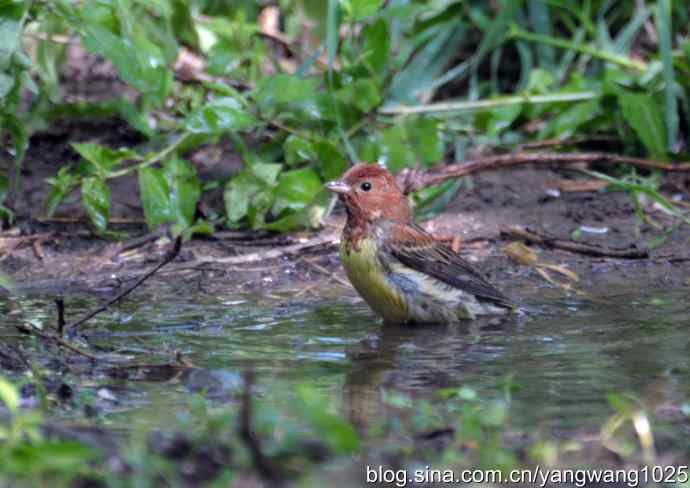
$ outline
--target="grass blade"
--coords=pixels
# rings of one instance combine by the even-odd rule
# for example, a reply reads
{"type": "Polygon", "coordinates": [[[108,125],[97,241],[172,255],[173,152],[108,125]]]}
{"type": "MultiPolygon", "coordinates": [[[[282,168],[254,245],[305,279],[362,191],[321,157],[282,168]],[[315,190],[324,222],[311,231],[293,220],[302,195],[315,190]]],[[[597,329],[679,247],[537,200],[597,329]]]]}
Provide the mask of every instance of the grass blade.
{"type": "Polygon", "coordinates": [[[664,89],[664,109],[667,137],[668,151],[672,152],[677,143],[679,123],[677,101],[675,94],[675,77],[673,63],[671,40],[672,25],[671,14],[671,0],[659,0],[655,14],[655,19],[659,37],[659,44],[660,56],[662,64],[662,72],[665,84],[664,89]]]}

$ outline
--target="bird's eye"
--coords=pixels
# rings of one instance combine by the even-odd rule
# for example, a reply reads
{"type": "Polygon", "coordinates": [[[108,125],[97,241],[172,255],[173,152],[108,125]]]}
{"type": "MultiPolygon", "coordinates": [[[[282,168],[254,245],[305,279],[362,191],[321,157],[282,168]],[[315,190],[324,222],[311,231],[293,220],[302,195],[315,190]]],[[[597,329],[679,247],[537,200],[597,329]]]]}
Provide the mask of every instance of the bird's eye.
{"type": "Polygon", "coordinates": [[[361,190],[366,192],[370,191],[372,187],[371,183],[367,182],[363,182],[360,186],[361,190]]]}

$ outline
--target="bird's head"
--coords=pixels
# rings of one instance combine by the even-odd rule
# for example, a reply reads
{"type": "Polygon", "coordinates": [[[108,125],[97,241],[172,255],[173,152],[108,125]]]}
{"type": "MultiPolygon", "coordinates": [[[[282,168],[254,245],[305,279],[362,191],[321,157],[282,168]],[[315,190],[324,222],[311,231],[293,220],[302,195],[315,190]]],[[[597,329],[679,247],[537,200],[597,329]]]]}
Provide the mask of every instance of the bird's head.
{"type": "Polygon", "coordinates": [[[413,220],[409,204],[390,172],[382,166],[374,164],[359,163],[347,171],[340,180],[333,181],[326,184],[326,188],[332,192],[337,193],[346,206],[349,218],[369,222],[381,218],[407,224],[413,220]]]}

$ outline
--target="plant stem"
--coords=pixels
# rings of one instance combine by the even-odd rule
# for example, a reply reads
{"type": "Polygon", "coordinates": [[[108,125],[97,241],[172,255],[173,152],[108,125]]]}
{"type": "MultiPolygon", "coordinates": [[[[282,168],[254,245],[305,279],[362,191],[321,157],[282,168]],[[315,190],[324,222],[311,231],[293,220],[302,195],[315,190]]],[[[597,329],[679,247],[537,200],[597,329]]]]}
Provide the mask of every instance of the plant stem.
{"type": "Polygon", "coordinates": [[[421,113],[450,112],[461,111],[470,111],[495,108],[505,106],[521,104],[536,104],[566,102],[572,102],[595,99],[600,97],[601,93],[591,92],[583,92],[565,93],[549,95],[520,95],[490,99],[471,101],[465,101],[445,102],[409,107],[405,106],[383,107],[378,111],[379,114],[392,115],[407,115],[421,113]]]}
{"type": "Polygon", "coordinates": [[[637,61],[625,56],[615,54],[594,48],[588,45],[524,31],[514,26],[513,26],[508,37],[525,40],[531,42],[540,43],[564,49],[576,51],[604,61],[616,64],[624,67],[641,71],[646,71],[648,67],[647,63],[641,61],[637,61]]]}
{"type": "Polygon", "coordinates": [[[106,178],[109,179],[117,178],[151,165],[165,158],[177,150],[191,135],[189,132],[185,132],[173,142],[159,151],[150,155],[137,164],[120,170],[109,173],[106,178]]]}

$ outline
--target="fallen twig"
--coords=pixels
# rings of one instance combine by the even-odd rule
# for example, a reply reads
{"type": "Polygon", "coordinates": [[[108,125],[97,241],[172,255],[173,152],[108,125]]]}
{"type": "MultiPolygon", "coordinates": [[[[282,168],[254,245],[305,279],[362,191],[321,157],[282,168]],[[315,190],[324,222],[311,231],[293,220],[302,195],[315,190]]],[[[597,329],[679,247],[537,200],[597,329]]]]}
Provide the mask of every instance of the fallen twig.
{"type": "Polygon", "coordinates": [[[610,257],[622,259],[644,259],[649,257],[649,251],[645,249],[630,248],[624,249],[619,249],[603,248],[599,246],[588,244],[541,234],[529,229],[518,226],[509,226],[501,229],[501,235],[509,238],[522,240],[549,248],[553,248],[586,255],[604,257],[610,257]]]}
{"type": "Polygon", "coordinates": [[[461,177],[482,171],[493,170],[528,164],[567,164],[586,163],[625,164],[644,169],[656,169],[671,172],[690,172],[690,163],[676,165],[645,159],[613,154],[597,152],[591,153],[559,153],[539,152],[531,153],[527,152],[487,157],[427,170],[406,169],[400,172],[397,177],[398,183],[404,193],[408,193],[439,184],[449,179],[461,177]]]}
{"type": "Polygon", "coordinates": [[[122,299],[138,287],[164,266],[174,259],[178,255],[181,248],[182,241],[182,237],[178,236],[175,240],[172,248],[167,252],[162,261],[139,278],[134,284],[122,291],[102,305],[86,314],[72,323],[66,326],[67,331],[75,330],[78,327],[98,314],[106,311],[109,307],[122,299]]]}
{"type": "Polygon", "coordinates": [[[263,478],[271,481],[276,485],[281,484],[282,477],[278,469],[270,459],[263,452],[259,440],[254,433],[252,427],[252,390],[254,379],[254,375],[252,371],[246,370],[243,375],[244,383],[240,415],[240,436],[250,453],[254,466],[263,478]]]}
{"type": "Polygon", "coordinates": [[[335,246],[340,240],[336,235],[319,236],[297,244],[287,246],[277,249],[272,249],[239,255],[221,258],[209,257],[211,256],[201,257],[194,261],[185,264],[186,267],[193,266],[198,266],[204,264],[219,264],[234,265],[254,263],[272,259],[276,259],[284,256],[298,253],[304,250],[319,247],[335,246]]]}
{"type": "Polygon", "coordinates": [[[96,362],[102,360],[98,356],[76,346],[56,334],[47,333],[36,327],[28,323],[28,330],[47,342],[53,342],[77,354],[96,362]]]}

